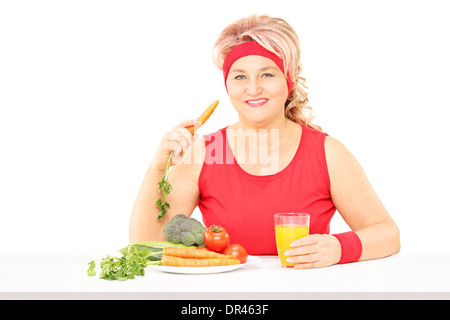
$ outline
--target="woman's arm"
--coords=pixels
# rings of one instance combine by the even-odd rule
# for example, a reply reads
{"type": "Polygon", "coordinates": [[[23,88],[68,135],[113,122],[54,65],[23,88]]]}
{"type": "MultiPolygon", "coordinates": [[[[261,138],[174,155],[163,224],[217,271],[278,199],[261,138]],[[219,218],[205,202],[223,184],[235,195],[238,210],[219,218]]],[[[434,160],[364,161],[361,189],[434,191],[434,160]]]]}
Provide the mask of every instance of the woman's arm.
{"type": "Polygon", "coordinates": [[[362,168],[352,154],[340,142],[333,138],[327,137],[325,143],[325,148],[331,185],[331,197],[337,209],[350,228],[357,234],[361,241],[362,247],[362,252],[360,260],[365,260],[385,257],[399,252],[400,248],[400,240],[398,227],[389,214],[369,182],[362,168]]]}
{"type": "MultiPolygon", "coordinates": [[[[361,167],[355,158],[340,142],[328,136],[325,141],[325,150],[331,187],[331,198],[337,209],[350,228],[355,232],[361,241],[362,251],[359,260],[365,260],[385,257],[399,252],[400,248],[399,229],[374,191],[361,167]]],[[[338,263],[342,255],[341,244],[335,236],[329,235],[314,234],[294,241],[291,246],[294,247],[284,254],[291,255],[290,262],[297,263],[295,268],[305,268],[324,267],[338,263]]]]}
{"type": "Polygon", "coordinates": [[[165,240],[163,229],[166,223],[175,215],[180,213],[190,216],[197,205],[199,200],[198,181],[198,176],[201,169],[202,162],[198,161],[194,162],[189,159],[193,159],[194,150],[202,152],[202,148],[204,144],[203,139],[198,139],[192,145],[191,136],[184,127],[190,122],[185,122],[166,134],[161,143],[156,156],[149,166],[146,172],[131,212],[129,228],[129,237],[130,243],[141,241],[165,240]],[[174,166],[171,167],[168,181],[173,187],[171,193],[165,197],[165,201],[171,205],[162,219],[158,219],[159,211],[159,207],[155,204],[161,195],[158,189],[158,183],[161,179],[172,149],[175,149],[174,155],[171,159],[177,159],[174,166]]]}

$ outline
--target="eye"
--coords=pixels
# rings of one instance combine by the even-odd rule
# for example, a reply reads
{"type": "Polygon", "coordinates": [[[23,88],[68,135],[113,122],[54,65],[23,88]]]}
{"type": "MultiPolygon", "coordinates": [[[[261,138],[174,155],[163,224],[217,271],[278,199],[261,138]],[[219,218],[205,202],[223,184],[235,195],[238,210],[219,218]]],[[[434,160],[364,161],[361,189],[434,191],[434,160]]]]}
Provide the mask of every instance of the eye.
{"type": "Polygon", "coordinates": [[[238,75],[233,78],[236,80],[242,80],[247,78],[243,75],[238,75]]]}
{"type": "Polygon", "coordinates": [[[270,73],[266,73],[262,74],[263,79],[264,78],[269,77],[273,77],[274,75],[270,73]]]}

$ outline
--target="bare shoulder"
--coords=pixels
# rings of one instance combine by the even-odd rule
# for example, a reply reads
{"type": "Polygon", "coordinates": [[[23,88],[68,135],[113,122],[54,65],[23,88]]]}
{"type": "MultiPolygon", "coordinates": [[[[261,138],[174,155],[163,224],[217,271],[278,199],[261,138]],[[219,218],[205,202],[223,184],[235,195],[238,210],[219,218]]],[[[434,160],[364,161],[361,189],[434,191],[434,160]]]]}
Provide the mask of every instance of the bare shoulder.
{"type": "Polygon", "coordinates": [[[389,214],[370,183],[362,167],[350,151],[341,142],[336,139],[328,136],[325,140],[325,148],[326,158],[330,180],[330,186],[331,198],[337,209],[352,230],[360,230],[369,226],[385,221],[391,221],[389,214]]]}
{"type": "Polygon", "coordinates": [[[364,173],[358,161],[342,142],[335,138],[327,136],[325,140],[325,151],[327,164],[331,180],[341,177],[346,177],[346,178],[364,175],[364,173]]]}
{"type": "Polygon", "coordinates": [[[325,151],[327,159],[327,163],[329,161],[331,165],[336,165],[340,163],[344,163],[348,160],[356,160],[351,153],[342,142],[333,137],[327,136],[325,139],[325,151]]]}

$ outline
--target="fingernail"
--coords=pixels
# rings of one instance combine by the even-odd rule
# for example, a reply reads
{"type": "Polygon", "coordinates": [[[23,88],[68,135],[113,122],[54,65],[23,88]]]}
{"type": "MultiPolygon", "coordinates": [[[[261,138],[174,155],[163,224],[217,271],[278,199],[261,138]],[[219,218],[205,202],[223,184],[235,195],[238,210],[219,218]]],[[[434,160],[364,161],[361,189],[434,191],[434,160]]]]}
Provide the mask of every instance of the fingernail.
{"type": "Polygon", "coordinates": [[[291,258],[287,258],[286,261],[290,263],[294,262],[293,261],[293,259],[291,258]]]}
{"type": "Polygon", "coordinates": [[[290,252],[292,251],[288,250],[284,252],[284,255],[289,255],[292,253],[290,252]]]}

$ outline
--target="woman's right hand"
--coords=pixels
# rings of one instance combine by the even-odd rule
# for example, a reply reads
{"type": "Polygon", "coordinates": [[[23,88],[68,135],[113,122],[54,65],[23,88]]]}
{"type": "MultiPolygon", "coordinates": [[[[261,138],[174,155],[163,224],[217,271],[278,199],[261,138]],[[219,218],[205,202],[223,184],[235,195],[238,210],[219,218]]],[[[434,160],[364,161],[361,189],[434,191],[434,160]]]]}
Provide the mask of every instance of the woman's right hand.
{"type": "Polygon", "coordinates": [[[169,131],[164,134],[159,146],[155,157],[153,162],[156,167],[160,170],[164,171],[166,165],[171,153],[173,152],[171,160],[171,165],[175,165],[180,162],[183,156],[198,136],[197,134],[192,135],[186,127],[198,125],[198,120],[187,120],[180,123],[175,127],[169,131]]]}

